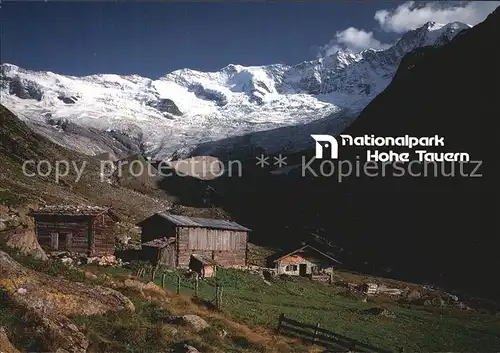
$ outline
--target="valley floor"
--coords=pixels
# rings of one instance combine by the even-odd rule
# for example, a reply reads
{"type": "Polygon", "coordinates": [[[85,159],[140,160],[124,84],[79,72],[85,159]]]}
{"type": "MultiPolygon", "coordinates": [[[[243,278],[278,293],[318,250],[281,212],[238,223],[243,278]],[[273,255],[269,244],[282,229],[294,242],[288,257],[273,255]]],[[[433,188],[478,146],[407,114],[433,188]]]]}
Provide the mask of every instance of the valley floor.
{"type": "MultiPolygon", "coordinates": [[[[220,269],[218,273],[217,283],[223,286],[223,312],[233,320],[243,323],[256,330],[263,328],[276,331],[280,314],[301,322],[311,324],[320,323],[321,327],[369,345],[382,351],[397,352],[402,348],[407,352],[440,351],[496,351],[500,349],[500,316],[486,313],[464,311],[452,308],[434,308],[405,304],[383,297],[373,297],[364,302],[340,286],[316,282],[303,278],[275,278],[267,283],[259,276],[245,271],[229,269],[220,269]],[[386,317],[369,314],[369,309],[384,308],[395,317],[386,317]]],[[[215,280],[207,278],[199,282],[199,302],[209,308],[214,304],[216,295],[215,280]]],[[[194,281],[182,278],[181,283],[181,294],[190,297],[194,296],[194,281]]],[[[175,293],[177,285],[177,272],[166,272],[165,283],[168,290],[175,293]]],[[[110,269],[111,272],[127,274],[128,270],[122,269],[110,269]]],[[[162,285],[162,274],[157,274],[155,281],[158,285],[162,285]]],[[[337,273],[337,278],[342,278],[345,274],[337,273]]]]}

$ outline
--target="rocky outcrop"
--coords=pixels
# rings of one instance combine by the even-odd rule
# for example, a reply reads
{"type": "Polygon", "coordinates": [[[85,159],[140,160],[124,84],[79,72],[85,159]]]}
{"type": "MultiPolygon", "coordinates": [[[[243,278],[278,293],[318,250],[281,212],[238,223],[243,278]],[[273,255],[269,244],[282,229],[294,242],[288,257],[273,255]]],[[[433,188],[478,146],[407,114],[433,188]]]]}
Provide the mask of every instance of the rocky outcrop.
{"type": "Polygon", "coordinates": [[[72,353],[86,352],[89,343],[83,334],[70,320],[67,316],[85,316],[100,315],[110,311],[124,310],[129,311],[135,311],[133,303],[126,297],[120,293],[112,289],[99,286],[93,286],[78,282],[72,282],[61,278],[57,278],[25,268],[4,252],[0,251],[0,290],[6,295],[6,299],[14,305],[24,311],[31,322],[36,324],[45,339],[45,347],[53,352],[62,349],[72,353]]]}
{"type": "Polygon", "coordinates": [[[0,232],[5,231],[1,236],[6,245],[24,255],[28,255],[41,260],[47,260],[47,256],[39,244],[34,229],[34,224],[32,218],[27,215],[28,210],[22,210],[0,205],[0,232]]]}
{"type": "Polygon", "coordinates": [[[7,239],[6,245],[11,248],[15,249],[24,255],[28,255],[40,260],[46,261],[48,258],[45,252],[39,244],[34,230],[27,230],[15,232],[8,236],[7,239]]]}

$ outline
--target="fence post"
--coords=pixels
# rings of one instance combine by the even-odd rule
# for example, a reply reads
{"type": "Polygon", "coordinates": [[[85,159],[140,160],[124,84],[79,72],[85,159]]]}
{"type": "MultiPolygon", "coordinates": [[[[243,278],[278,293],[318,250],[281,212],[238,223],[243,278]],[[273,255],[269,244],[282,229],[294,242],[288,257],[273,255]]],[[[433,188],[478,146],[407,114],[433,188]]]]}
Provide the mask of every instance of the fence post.
{"type": "Polygon", "coordinates": [[[333,274],[334,273],[330,272],[329,279],[329,284],[332,284],[333,282],[333,274]]]}
{"type": "Polygon", "coordinates": [[[222,310],[222,298],[223,290],[223,286],[221,286],[219,292],[219,310],[222,310]]]}
{"type": "Polygon", "coordinates": [[[279,320],[278,323],[278,332],[279,334],[282,326],[282,323],[284,319],[284,315],[285,314],[281,313],[278,320],[279,320]]]}
{"type": "Polygon", "coordinates": [[[216,294],[215,303],[217,310],[219,307],[219,285],[220,284],[216,283],[216,294]]]}
{"type": "Polygon", "coordinates": [[[181,282],[181,278],[178,274],[177,281],[177,295],[181,294],[180,293],[181,282]]]}
{"type": "Polygon", "coordinates": [[[165,287],[166,274],[164,271],[162,274],[162,288],[166,288],[165,287]]]}
{"type": "Polygon", "coordinates": [[[195,297],[198,298],[199,296],[199,279],[197,274],[195,277],[195,297]]]}
{"type": "Polygon", "coordinates": [[[315,343],[317,341],[319,332],[320,323],[318,323],[320,322],[316,323],[314,332],[313,337],[313,343],[315,343]]]}

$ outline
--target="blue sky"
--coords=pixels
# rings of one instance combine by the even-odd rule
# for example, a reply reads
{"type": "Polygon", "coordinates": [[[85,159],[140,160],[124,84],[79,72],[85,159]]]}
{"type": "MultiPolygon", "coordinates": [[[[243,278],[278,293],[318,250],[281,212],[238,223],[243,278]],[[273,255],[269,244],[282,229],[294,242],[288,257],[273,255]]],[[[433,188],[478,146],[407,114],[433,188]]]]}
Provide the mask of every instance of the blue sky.
{"type": "Polygon", "coordinates": [[[215,71],[229,64],[258,65],[277,63],[296,64],[305,60],[312,60],[320,53],[331,53],[339,49],[359,50],[368,47],[384,48],[406,31],[417,27],[430,20],[438,22],[462,21],[473,25],[481,21],[499,4],[482,2],[425,3],[363,2],[301,2],[283,3],[245,2],[241,3],[163,2],[140,3],[134,2],[29,2],[19,1],[3,1],[1,11],[1,63],[12,63],[27,69],[44,70],[73,75],[86,75],[96,73],[138,74],[152,78],[156,78],[174,70],[187,67],[204,71],[215,71]]]}

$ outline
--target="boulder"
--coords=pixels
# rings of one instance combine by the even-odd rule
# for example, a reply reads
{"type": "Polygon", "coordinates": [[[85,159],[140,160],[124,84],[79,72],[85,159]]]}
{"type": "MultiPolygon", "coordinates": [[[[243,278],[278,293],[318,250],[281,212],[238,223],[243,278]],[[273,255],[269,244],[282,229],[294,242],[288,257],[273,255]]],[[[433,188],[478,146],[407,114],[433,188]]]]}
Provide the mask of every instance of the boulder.
{"type": "Polygon", "coordinates": [[[74,266],[74,262],[73,258],[69,257],[64,257],[60,259],[61,263],[62,263],[67,266],[70,267],[70,268],[74,266]]]}
{"type": "Polygon", "coordinates": [[[8,338],[7,333],[4,327],[0,327],[0,352],[5,353],[20,353],[20,352],[17,348],[12,345],[8,338]]]}
{"type": "Polygon", "coordinates": [[[192,346],[185,344],[184,347],[185,353],[200,353],[199,350],[192,346]]]}
{"type": "Polygon", "coordinates": [[[97,257],[89,257],[85,259],[86,263],[91,264],[96,264],[100,266],[115,266],[120,265],[121,267],[121,260],[116,258],[114,255],[103,255],[105,256],[97,257]]]}
{"type": "Polygon", "coordinates": [[[89,343],[83,334],[68,318],[68,316],[84,316],[101,315],[111,311],[125,310],[130,312],[135,310],[133,303],[126,297],[113,289],[65,280],[64,278],[54,277],[25,268],[4,252],[0,250],[0,290],[4,293],[5,299],[25,312],[25,316],[31,322],[37,325],[45,340],[46,348],[53,352],[62,349],[72,353],[86,352],[89,343]]]}
{"type": "Polygon", "coordinates": [[[167,296],[167,292],[157,285],[152,282],[145,283],[138,280],[128,278],[122,282],[116,283],[116,288],[126,288],[131,289],[140,293],[143,297],[147,299],[151,299],[151,295],[159,296],[163,298],[163,300],[168,300],[167,296]],[[149,296],[145,294],[149,292],[149,296]]]}
{"type": "Polygon", "coordinates": [[[34,230],[22,230],[9,235],[7,239],[6,245],[11,248],[15,249],[22,254],[31,256],[37,259],[45,261],[48,259],[47,255],[44,251],[39,244],[34,230]]]}
{"type": "Polygon", "coordinates": [[[205,321],[205,320],[200,317],[196,315],[184,315],[183,317],[182,315],[182,320],[188,325],[192,327],[195,331],[201,331],[211,326],[205,321]]]}
{"type": "Polygon", "coordinates": [[[97,280],[98,278],[98,276],[89,271],[85,271],[84,274],[85,278],[93,280],[97,280]]]}
{"type": "Polygon", "coordinates": [[[200,317],[196,315],[193,315],[189,314],[191,315],[177,316],[170,316],[165,319],[166,322],[170,324],[184,325],[189,326],[195,331],[201,331],[210,327],[210,326],[205,320],[200,317]]]}
{"type": "Polygon", "coordinates": [[[366,310],[361,311],[365,314],[380,316],[392,318],[396,318],[395,314],[387,309],[374,307],[366,310]]]}

